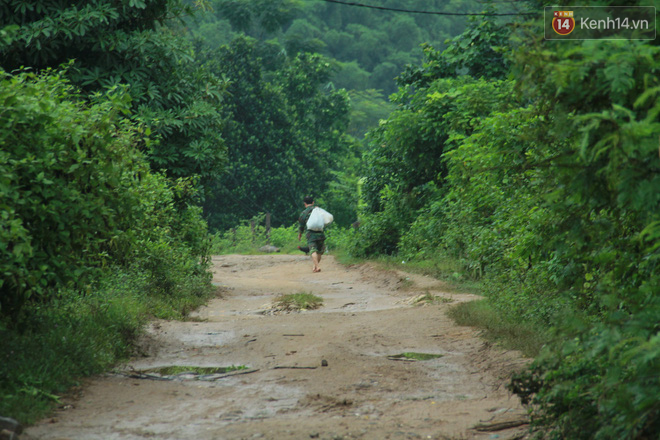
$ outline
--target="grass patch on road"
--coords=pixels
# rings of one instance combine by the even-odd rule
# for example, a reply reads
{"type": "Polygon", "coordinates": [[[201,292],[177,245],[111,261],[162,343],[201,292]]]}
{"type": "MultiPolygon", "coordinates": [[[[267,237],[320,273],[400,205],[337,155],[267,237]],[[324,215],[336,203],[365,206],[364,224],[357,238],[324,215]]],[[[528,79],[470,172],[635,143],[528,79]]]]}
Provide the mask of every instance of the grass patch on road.
{"type": "Polygon", "coordinates": [[[323,304],[323,300],[321,297],[305,292],[300,293],[279,295],[275,300],[274,304],[276,308],[280,310],[291,311],[313,310],[320,308],[323,304]]]}
{"type": "Polygon", "coordinates": [[[402,360],[419,361],[423,361],[435,359],[439,358],[443,356],[442,354],[421,353],[415,352],[406,352],[396,355],[388,356],[388,359],[393,360],[402,360]]]}

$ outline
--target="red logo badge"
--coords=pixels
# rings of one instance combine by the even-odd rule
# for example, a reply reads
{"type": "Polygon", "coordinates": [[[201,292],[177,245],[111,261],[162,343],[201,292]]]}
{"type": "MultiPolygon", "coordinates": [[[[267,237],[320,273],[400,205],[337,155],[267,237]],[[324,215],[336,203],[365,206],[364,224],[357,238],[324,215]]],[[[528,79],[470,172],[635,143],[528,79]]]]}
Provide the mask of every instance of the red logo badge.
{"type": "Polygon", "coordinates": [[[555,32],[560,35],[568,35],[574,30],[575,26],[575,21],[573,17],[573,11],[554,11],[554,16],[552,22],[552,27],[555,32]]]}

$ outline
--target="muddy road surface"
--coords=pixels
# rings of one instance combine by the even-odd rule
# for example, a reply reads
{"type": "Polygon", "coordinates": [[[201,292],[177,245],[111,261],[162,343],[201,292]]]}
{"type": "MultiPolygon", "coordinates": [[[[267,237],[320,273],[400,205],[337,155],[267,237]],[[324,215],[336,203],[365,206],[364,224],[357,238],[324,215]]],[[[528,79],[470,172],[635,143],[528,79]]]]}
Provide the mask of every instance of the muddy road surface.
{"type": "Polygon", "coordinates": [[[219,439],[455,439],[525,439],[524,410],[505,388],[509,373],[526,362],[517,353],[504,351],[481,340],[476,329],[454,325],[444,312],[458,302],[476,299],[473,295],[448,292],[441,282],[424,276],[381,270],[369,265],[343,266],[326,256],[320,273],[312,273],[309,256],[276,254],[255,256],[234,255],[214,257],[214,282],[223,293],[184,322],[157,321],[151,324],[140,346],[140,354],[110,373],[89,380],[63,401],[61,407],[49,418],[27,429],[21,438],[50,440],[219,439]],[[324,299],[321,309],[289,313],[273,311],[272,303],[279,294],[310,292],[324,299]],[[408,359],[404,353],[434,354],[425,360],[408,359]],[[434,303],[414,303],[422,295],[436,296],[434,303]]]}

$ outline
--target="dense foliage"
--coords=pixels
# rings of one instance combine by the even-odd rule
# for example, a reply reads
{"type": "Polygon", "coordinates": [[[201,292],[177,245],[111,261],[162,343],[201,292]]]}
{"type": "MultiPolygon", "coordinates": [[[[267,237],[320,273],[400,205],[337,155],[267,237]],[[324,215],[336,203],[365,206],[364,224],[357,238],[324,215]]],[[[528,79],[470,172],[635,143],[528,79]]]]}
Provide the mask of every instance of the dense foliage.
{"type": "MultiPolygon", "coordinates": [[[[464,25],[463,18],[426,14],[397,14],[320,2],[302,2],[295,0],[261,1],[234,1],[217,0],[209,2],[212,12],[186,23],[199,52],[204,54],[205,66],[216,76],[225,79],[227,95],[223,104],[226,123],[221,132],[228,149],[227,171],[210,186],[210,195],[205,204],[205,213],[213,229],[226,230],[241,221],[269,211],[275,225],[289,225],[295,220],[302,196],[312,194],[332,212],[340,225],[346,226],[356,221],[358,173],[357,166],[361,153],[361,147],[344,135],[347,131],[358,140],[392,109],[383,96],[394,90],[394,77],[422,55],[421,42],[430,41],[442,47],[445,38],[455,35],[464,25]]],[[[386,2],[385,6],[408,7],[414,9],[439,10],[433,2],[386,2]]],[[[451,2],[440,7],[440,11],[461,12],[475,9],[476,3],[451,2]]],[[[480,32],[469,42],[467,52],[474,52],[473,46],[491,51],[493,41],[479,42],[477,37],[490,34],[480,32]]],[[[460,58],[466,50],[460,49],[455,56],[460,58]]]]}
{"type": "Polygon", "coordinates": [[[193,11],[180,0],[144,0],[63,2],[11,0],[0,2],[0,29],[7,27],[12,39],[0,47],[0,66],[9,72],[24,66],[35,69],[55,68],[74,59],[66,74],[69,80],[86,94],[109,89],[120,84],[126,85],[132,100],[133,119],[147,124],[152,133],[163,141],[150,144],[148,152],[153,168],[157,170],[165,169],[168,174],[175,177],[199,176],[203,179],[213,178],[221,172],[224,156],[224,146],[219,133],[223,124],[218,109],[223,95],[224,83],[196,64],[191,43],[170,25],[193,11]]]}
{"type": "MultiPolygon", "coordinates": [[[[467,135],[475,130],[473,122],[497,109],[506,109],[511,87],[508,83],[495,81],[503,74],[504,59],[501,53],[478,73],[485,75],[479,80],[467,75],[456,77],[459,71],[466,70],[484,56],[484,52],[492,52],[491,40],[502,41],[507,32],[504,26],[497,27],[492,23],[474,21],[465,33],[465,37],[458,37],[454,42],[458,45],[466,37],[470,43],[458,56],[454,49],[448,49],[442,55],[429,45],[425,46],[425,60],[419,68],[410,67],[400,76],[401,89],[391,97],[397,108],[378,128],[369,133],[368,140],[372,148],[365,156],[366,167],[363,180],[362,197],[367,208],[363,218],[362,239],[356,243],[355,254],[365,256],[375,253],[395,253],[402,234],[419,214],[418,210],[436,198],[447,173],[447,166],[443,154],[453,145],[455,132],[467,135]]],[[[439,231],[429,231],[429,235],[417,239],[427,250],[438,244],[432,240],[439,237],[439,231]]]]}
{"type": "Polygon", "coordinates": [[[191,204],[196,189],[188,179],[173,180],[150,171],[149,163],[136,146],[146,143],[144,128],[121,116],[129,110],[130,99],[121,87],[87,100],[58,72],[8,74],[0,71],[0,254],[0,335],[4,344],[0,366],[0,413],[28,421],[38,416],[79,376],[102,371],[128,352],[148,316],[176,317],[199,304],[211,293],[206,223],[201,219],[201,209],[191,204]]]}
{"type": "Polygon", "coordinates": [[[302,54],[292,58],[279,53],[274,48],[247,37],[237,37],[231,44],[207,53],[207,66],[217,75],[228,79],[228,97],[223,108],[227,122],[222,134],[228,145],[228,161],[225,174],[215,181],[205,206],[210,226],[222,230],[237,225],[240,221],[261,213],[271,212],[274,225],[291,225],[297,218],[305,194],[321,195],[335,213],[339,222],[346,223],[355,220],[356,201],[350,202],[350,194],[334,198],[334,207],[329,192],[331,182],[338,180],[332,172],[340,169],[341,164],[350,159],[353,143],[344,135],[348,122],[348,101],[345,91],[325,91],[321,88],[327,83],[330,67],[327,61],[318,55],[302,54]]]}
{"type": "Polygon", "coordinates": [[[190,205],[186,193],[194,190],[187,180],[172,181],[151,172],[143,154],[136,149],[136,144],[143,141],[142,129],[120,115],[128,110],[126,93],[119,89],[98,96],[89,104],[58,74],[19,73],[11,76],[3,72],[0,100],[2,104],[0,141],[4,146],[0,156],[2,202],[1,259],[3,278],[1,284],[0,315],[16,320],[26,301],[46,303],[55,299],[58,290],[70,287],[88,290],[104,268],[110,265],[137,267],[151,275],[154,292],[173,295],[177,287],[176,282],[182,275],[205,274],[205,225],[199,216],[199,208],[190,205]]]}
{"type": "Polygon", "coordinates": [[[111,100],[87,107],[72,92],[71,87],[57,76],[47,76],[38,80],[26,74],[11,77],[3,72],[0,100],[3,104],[1,140],[3,147],[1,158],[3,224],[2,233],[2,294],[0,298],[0,311],[4,315],[16,316],[29,297],[47,297],[49,290],[58,285],[65,285],[75,280],[84,282],[86,269],[102,265],[110,250],[110,241],[131,223],[129,196],[132,182],[137,180],[139,171],[130,166],[139,156],[134,149],[135,128],[127,124],[117,124],[117,114],[124,108],[121,93],[109,95],[111,100]]]}
{"type": "MultiPolygon", "coordinates": [[[[332,78],[336,87],[352,90],[376,89],[389,93],[396,91],[394,79],[408,64],[417,61],[421,55],[420,43],[426,42],[442,48],[446,40],[460,33],[466,24],[463,17],[428,14],[406,14],[381,11],[317,1],[281,0],[273,1],[257,0],[251,1],[211,0],[215,16],[207,16],[197,25],[192,26],[195,34],[212,47],[228,43],[239,31],[258,39],[275,38],[291,56],[301,52],[313,52],[322,54],[335,60],[342,69],[332,78]]],[[[457,13],[478,11],[481,6],[477,2],[452,0],[441,4],[428,0],[418,1],[384,0],[377,6],[424,11],[457,13]]]]}
{"type": "Polygon", "coordinates": [[[484,279],[489,300],[503,313],[517,319],[554,326],[558,342],[547,347],[529,371],[512,381],[512,389],[533,405],[534,422],[542,438],[601,439],[643,439],[657,436],[660,411],[658,370],[660,366],[658,253],[660,248],[660,159],[658,153],[660,100],[659,47],[646,41],[587,41],[558,44],[541,40],[539,21],[502,27],[476,22],[448,49],[441,52],[428,48],[425,63],[402,74],[399,92],[392,98],[398,107],[384,123],[371,133],[363,191],[365,206],[360,234],[353,249],[353,254],[395,253],[409,259],[432,259],[440,253],[461,260],[466,276],[484,279]]]}

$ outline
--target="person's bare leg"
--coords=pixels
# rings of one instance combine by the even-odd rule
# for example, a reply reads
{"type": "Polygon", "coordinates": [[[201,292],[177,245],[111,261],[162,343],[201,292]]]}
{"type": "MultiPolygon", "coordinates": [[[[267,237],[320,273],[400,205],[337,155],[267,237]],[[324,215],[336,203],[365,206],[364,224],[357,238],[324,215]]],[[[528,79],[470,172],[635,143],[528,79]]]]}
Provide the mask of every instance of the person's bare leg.
{"type": "Polygon", "coordinates": [[[313,253],[312,254],[313,268],[313,272],[319,272],[320,270],[319,264],[320,262],[320,254],[319,256],[318,252],[315,252],[313,253]]]}

